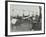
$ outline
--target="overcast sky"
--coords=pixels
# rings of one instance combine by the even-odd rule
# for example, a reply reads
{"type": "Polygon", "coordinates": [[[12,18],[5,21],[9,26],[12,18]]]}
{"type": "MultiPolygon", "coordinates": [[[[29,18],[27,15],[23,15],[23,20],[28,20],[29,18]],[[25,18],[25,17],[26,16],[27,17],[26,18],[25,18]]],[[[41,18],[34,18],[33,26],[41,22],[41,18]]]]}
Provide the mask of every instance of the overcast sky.
{"type": "Polygon", "coordinates": [[[35,6],[29,5],[31,6],[25,5],[17,5],[11,4],[10,7],[10,14],[11,16],[15,16],[20,15],[18,16],[23,16],[23,12],[25,16],[26,15],[30,14],[30,16],[34,15],[35,17],[36,14],[39,15],[39,6],[35,6]]]}

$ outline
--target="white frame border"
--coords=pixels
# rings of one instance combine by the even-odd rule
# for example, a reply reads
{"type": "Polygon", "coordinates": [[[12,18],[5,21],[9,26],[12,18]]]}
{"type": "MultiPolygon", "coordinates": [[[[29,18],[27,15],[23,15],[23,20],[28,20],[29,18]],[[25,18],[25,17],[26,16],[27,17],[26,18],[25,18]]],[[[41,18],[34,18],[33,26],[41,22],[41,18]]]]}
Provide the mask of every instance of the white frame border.
{"type": "Polygon", "coordinates": [[[16,2],[18,3],[14,2],[8,2],[8,35],[15,35],[26,34],[35,34],[40,33],[44,33],[44,21],[43,23],[44,19],[44,4],[38,4],[32,3],[34,4],[30,3],[20,3],[16,2]],[[25,5],[33,5],[42,6],[42,30],[40,31],[34,31],[22,32],[10,32],[10,4],[14,4],[25,5]]]}

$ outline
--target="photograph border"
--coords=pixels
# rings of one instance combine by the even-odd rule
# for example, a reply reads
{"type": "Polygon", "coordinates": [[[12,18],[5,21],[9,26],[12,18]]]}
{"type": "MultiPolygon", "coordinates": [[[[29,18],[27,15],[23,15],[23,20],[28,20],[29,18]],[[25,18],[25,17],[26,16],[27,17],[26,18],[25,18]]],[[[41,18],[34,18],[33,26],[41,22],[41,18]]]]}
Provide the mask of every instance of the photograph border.
{"type": "Polygon", "coordinates": [[[5,1],[5,36],[21,36],[32,35],[38,35],[45,34],[45,3],[41,2],[33,2],[21,1],[5,1]],[[25,3],[29,3],[40,4],[44,4],[44,33],[40,33],[32,34],[26,34],[14,35],[8,35],[8,2],[14,2],[25,3]]]}

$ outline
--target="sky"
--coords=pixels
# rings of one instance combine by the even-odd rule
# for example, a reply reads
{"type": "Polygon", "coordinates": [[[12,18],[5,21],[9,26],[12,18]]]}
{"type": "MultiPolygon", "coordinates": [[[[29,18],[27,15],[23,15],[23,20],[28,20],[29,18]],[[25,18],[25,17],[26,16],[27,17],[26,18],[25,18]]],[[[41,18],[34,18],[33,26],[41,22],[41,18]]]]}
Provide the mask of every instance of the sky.
{"type": "Polygon", "coordinates": [[[10,14],[11,16],[15,16],[20,15],[18,16],[23,16],[23,13],[26,17],[28,15],[32,16],[33,14],[35,17],[36,14],[39,15],[39,6],[31,5],[20,5],[10,4],[10,14]]]}

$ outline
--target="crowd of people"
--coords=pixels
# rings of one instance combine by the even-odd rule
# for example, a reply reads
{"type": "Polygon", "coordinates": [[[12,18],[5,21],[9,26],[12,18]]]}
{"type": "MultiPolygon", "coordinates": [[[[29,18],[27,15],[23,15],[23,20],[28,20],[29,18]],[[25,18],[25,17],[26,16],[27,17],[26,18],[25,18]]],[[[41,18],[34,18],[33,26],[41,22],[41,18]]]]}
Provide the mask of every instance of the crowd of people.
{"type": "Polygon", "coordinates": [[[33,31],[37,30],[41,30],[41,12],[39,17],[38,15],[34,16],[32,14],[32,17],[29,17],[29,14],[28,16],[24,16],[24,14],[22,17],[17,15],[17,17],[12,17],[13,19],[17,19],[16,23],[11,25],[14,27],[15,25],[16,29],[15,32],[16,30],[19,31],[24,31],[35,30],[33,31]]]}

